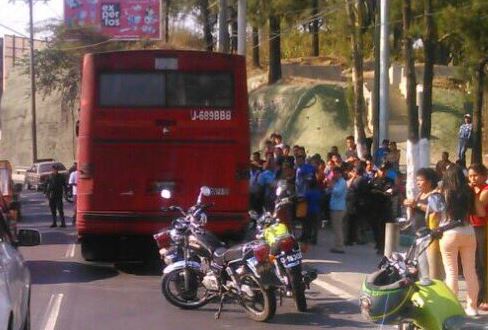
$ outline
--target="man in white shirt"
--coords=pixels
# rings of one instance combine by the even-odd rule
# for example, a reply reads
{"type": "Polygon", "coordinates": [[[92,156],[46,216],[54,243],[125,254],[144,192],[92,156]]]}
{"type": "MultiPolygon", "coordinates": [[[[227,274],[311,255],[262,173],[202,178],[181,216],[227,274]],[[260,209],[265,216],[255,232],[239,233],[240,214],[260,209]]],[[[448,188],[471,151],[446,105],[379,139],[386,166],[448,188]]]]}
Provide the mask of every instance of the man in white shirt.
{"type": "Polygon", "coordinates": [[[73,208],[74,212],[73,217],[73,225],[77,224],[76,223],[77,205],[77,189],[78,171],[76,166],[75,164],[75,169],[71,173],[69,177],[68,183],[72,190],[73,200],[73,208]]]}

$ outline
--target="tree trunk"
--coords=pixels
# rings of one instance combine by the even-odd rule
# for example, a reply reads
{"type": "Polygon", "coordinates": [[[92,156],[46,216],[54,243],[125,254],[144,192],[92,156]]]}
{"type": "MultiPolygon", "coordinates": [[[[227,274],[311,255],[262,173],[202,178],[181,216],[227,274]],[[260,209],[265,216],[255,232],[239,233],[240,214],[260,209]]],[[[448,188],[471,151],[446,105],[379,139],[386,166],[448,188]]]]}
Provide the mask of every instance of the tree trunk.
{"type": "Polygon", "coordinates": [[[160,17],[164,18],[160,20],[160,36],[162,40],[166,43],[170,42],[169,41],[169,18],[170,0],[162,0],[161,3],[160,17]]]}
{"type": "Polygon", "coordinates": [[[415,175],[418,168],[419,149],[418,148],[419,131],[418,112],[416,101],[416,80],[412,39],[410,35],[411,13],[411,0],[403,0],[403,34],[405,67],[407,82],[407,94],[406,98],[408,115],[408,129],[407,152],[407,179],[406,190],[408,198],[414,198],[417,191],[415,181],[415,175]]]}
{"type": "Polygon", "coordinates": [[[269,16],[269,27],[270,31],[269,48],[269,63],[268,84],[272,84],[278,81],[282,77],[281,66],[281,56],[280,23],[280,17],[273,14],[269,16]]]}
{"type": "Polygon", "coordinates": [[[315,57],[319,56],[319,33],[318,4],[318,0],[312,0],[312,14],[313,20],[311,25],[312,39],[312,56],[316,56],[315,57]]]}
{"type": "Polygon", "coordinates": [[[252,58],[253,66],[258,68],[261,67],[260,64],[260,56],[259,49],[260,51],[259,40],[259,30],[257,26],[253,24],[252,29],[252,58]]]}
{"type": "Polygon", "coordinates": [[[363,12],[361,4],[361,0],[355,0],[354,4],[349,0],[345,0],[346,4],[346,9],[348,16],[349,25],[351,29],[351,42],[353,61],[352,75],[354,96],[353,110],[354,114],[354,128],[357,146],[358,148],[358,155],[362,160],[366,155],[366,139],[364,127],[364,120],[365,106],[363,90],[364,83],[363,74],[363,35],[362,31],[363,17],[363,12]],[[353,7],[355,3],[356,8],[353,7]]]}
{"type": "Polygon", "coordinates": [[[228,11],[227,0],[220,0],[219,7],[219,51],[224,53],[228,53],[229,51],[229,41],[228,24],[227,13],[228,11]]]}
{"type": "Polygon", "coordinates": [[[482,150],[481,139],[483,98],[483,90],[485,74],[484,70],[486,65],[488,61],[488,58],[484,58],[478,62],[476,67],[474,83],[475,89],[474,101],[475,105],[473,113],[473,119],[472,142],[472,156],[471,163],[482,163],[482,150]]]}
{"type": "Polygon", "coordinates": [[[431,127],[432,105],[432,86],[434,73],[435,47],[435,42],[436,38],[434,21],[432,15],[433,13],[432,0],[424,0],[424,14],[426,30],[424,38],[424,54],[425,60],[423,82],[423,94],[421,106],[422,112],[420,127],[420,149],[419,153],[421,161],[420,166],[422,167],[426,167],[430,166],[430,147],[431,127]]]}
{"type": "Polygon", "coordinates": [[[203,32],[204,36],[205,48],[208,51],[213,51],[213,37],[211,32],[210,17],[209,5],[208,0],[200,0],[200,8],[202,16],[203,26],[203,32]]]}

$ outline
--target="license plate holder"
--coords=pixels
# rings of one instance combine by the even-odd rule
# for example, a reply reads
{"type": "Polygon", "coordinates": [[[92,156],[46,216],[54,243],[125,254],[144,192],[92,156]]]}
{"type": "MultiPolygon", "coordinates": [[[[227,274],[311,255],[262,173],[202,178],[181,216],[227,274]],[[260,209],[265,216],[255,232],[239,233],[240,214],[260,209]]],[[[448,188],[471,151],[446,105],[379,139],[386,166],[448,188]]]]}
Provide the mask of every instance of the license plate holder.
{"type": "Polygon", "coordinates": [[[303,258],[301,251],[298,251],[280,256],[279,259],[285,268],[290,268],[295,266],[301,263],[301,261],[303,258]]]}

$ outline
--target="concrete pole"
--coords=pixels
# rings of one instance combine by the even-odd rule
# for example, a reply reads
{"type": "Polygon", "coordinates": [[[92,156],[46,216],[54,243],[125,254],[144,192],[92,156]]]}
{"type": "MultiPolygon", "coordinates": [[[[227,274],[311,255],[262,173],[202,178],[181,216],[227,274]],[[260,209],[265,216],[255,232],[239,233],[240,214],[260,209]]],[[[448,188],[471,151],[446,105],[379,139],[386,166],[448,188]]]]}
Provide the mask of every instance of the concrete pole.
{"type": "Polygon", "coordinates": [[[386,223],[385,232],[385,240],[384,255],[388,257],[390,257],[392,253],[398,251],[400,236],[400,227],[398,223],[386,223]]]}
{"type": "Polygon", "coordinates": [[[245,56],[246,54],[246,19],[247,5],[247,1],[245,0],[238,0],[238,45],[237,54],[245,56]]]}
{"type": "Polygon", "coordinates": [[[227,0],[220,0],[219,9],[219,51],[224,53],[228,53],[229,51],[229,37],[227,20],[227,15],[228,9],[227,0]]]}
{"type": "Polygon", "coordinates": [[[380,48],[381,27],[380,0],[376,0],[375,26],[374,35],[374,56],[375,60],[374,65],[374,79],[372,99],[373,105],[373,113],[372,117],[373,125],[373,141],[371,153],[373,156],[378,149],[381,142],[379,139],[379,116],[380,76],[380,48]]]}
{"type": "Polygon", "coordinates": [[[379,101],[379,143],[385,139],[388,139],[389,135],[388,125],[389,119],[389,6],[390,0],[381,0],[380,6],[381,16],[380,22],[381,26],[380,31],[380,78],[379,101]]]}
{"type": "Polygon", "coordinates": [[[31,101],[31,111],[32,121],[31,125],[32,131],[32,154],[33,162],[37,162],[37,141],[36,118],[36,87],[35,83],[34,50],[34,42],[33,19],[33,0],[29,0],[29,14],[30,20],[29,24],[30,30],[30,63],[31,101]]]}

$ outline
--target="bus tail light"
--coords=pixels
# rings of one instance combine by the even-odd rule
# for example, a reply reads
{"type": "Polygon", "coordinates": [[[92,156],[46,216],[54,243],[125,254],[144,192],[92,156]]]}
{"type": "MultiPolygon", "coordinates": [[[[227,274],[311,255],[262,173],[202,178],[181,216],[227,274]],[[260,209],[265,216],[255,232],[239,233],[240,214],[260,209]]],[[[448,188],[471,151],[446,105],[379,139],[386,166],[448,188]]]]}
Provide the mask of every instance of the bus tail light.
{"type": "Polygon", "coordinates": [[[79,167],[79,174],[80,178],[87,179],[88,179],[92,178],[93,174],[93,168],[92,164],[87,163],[85,164],[80,164],[79,167]]]}

